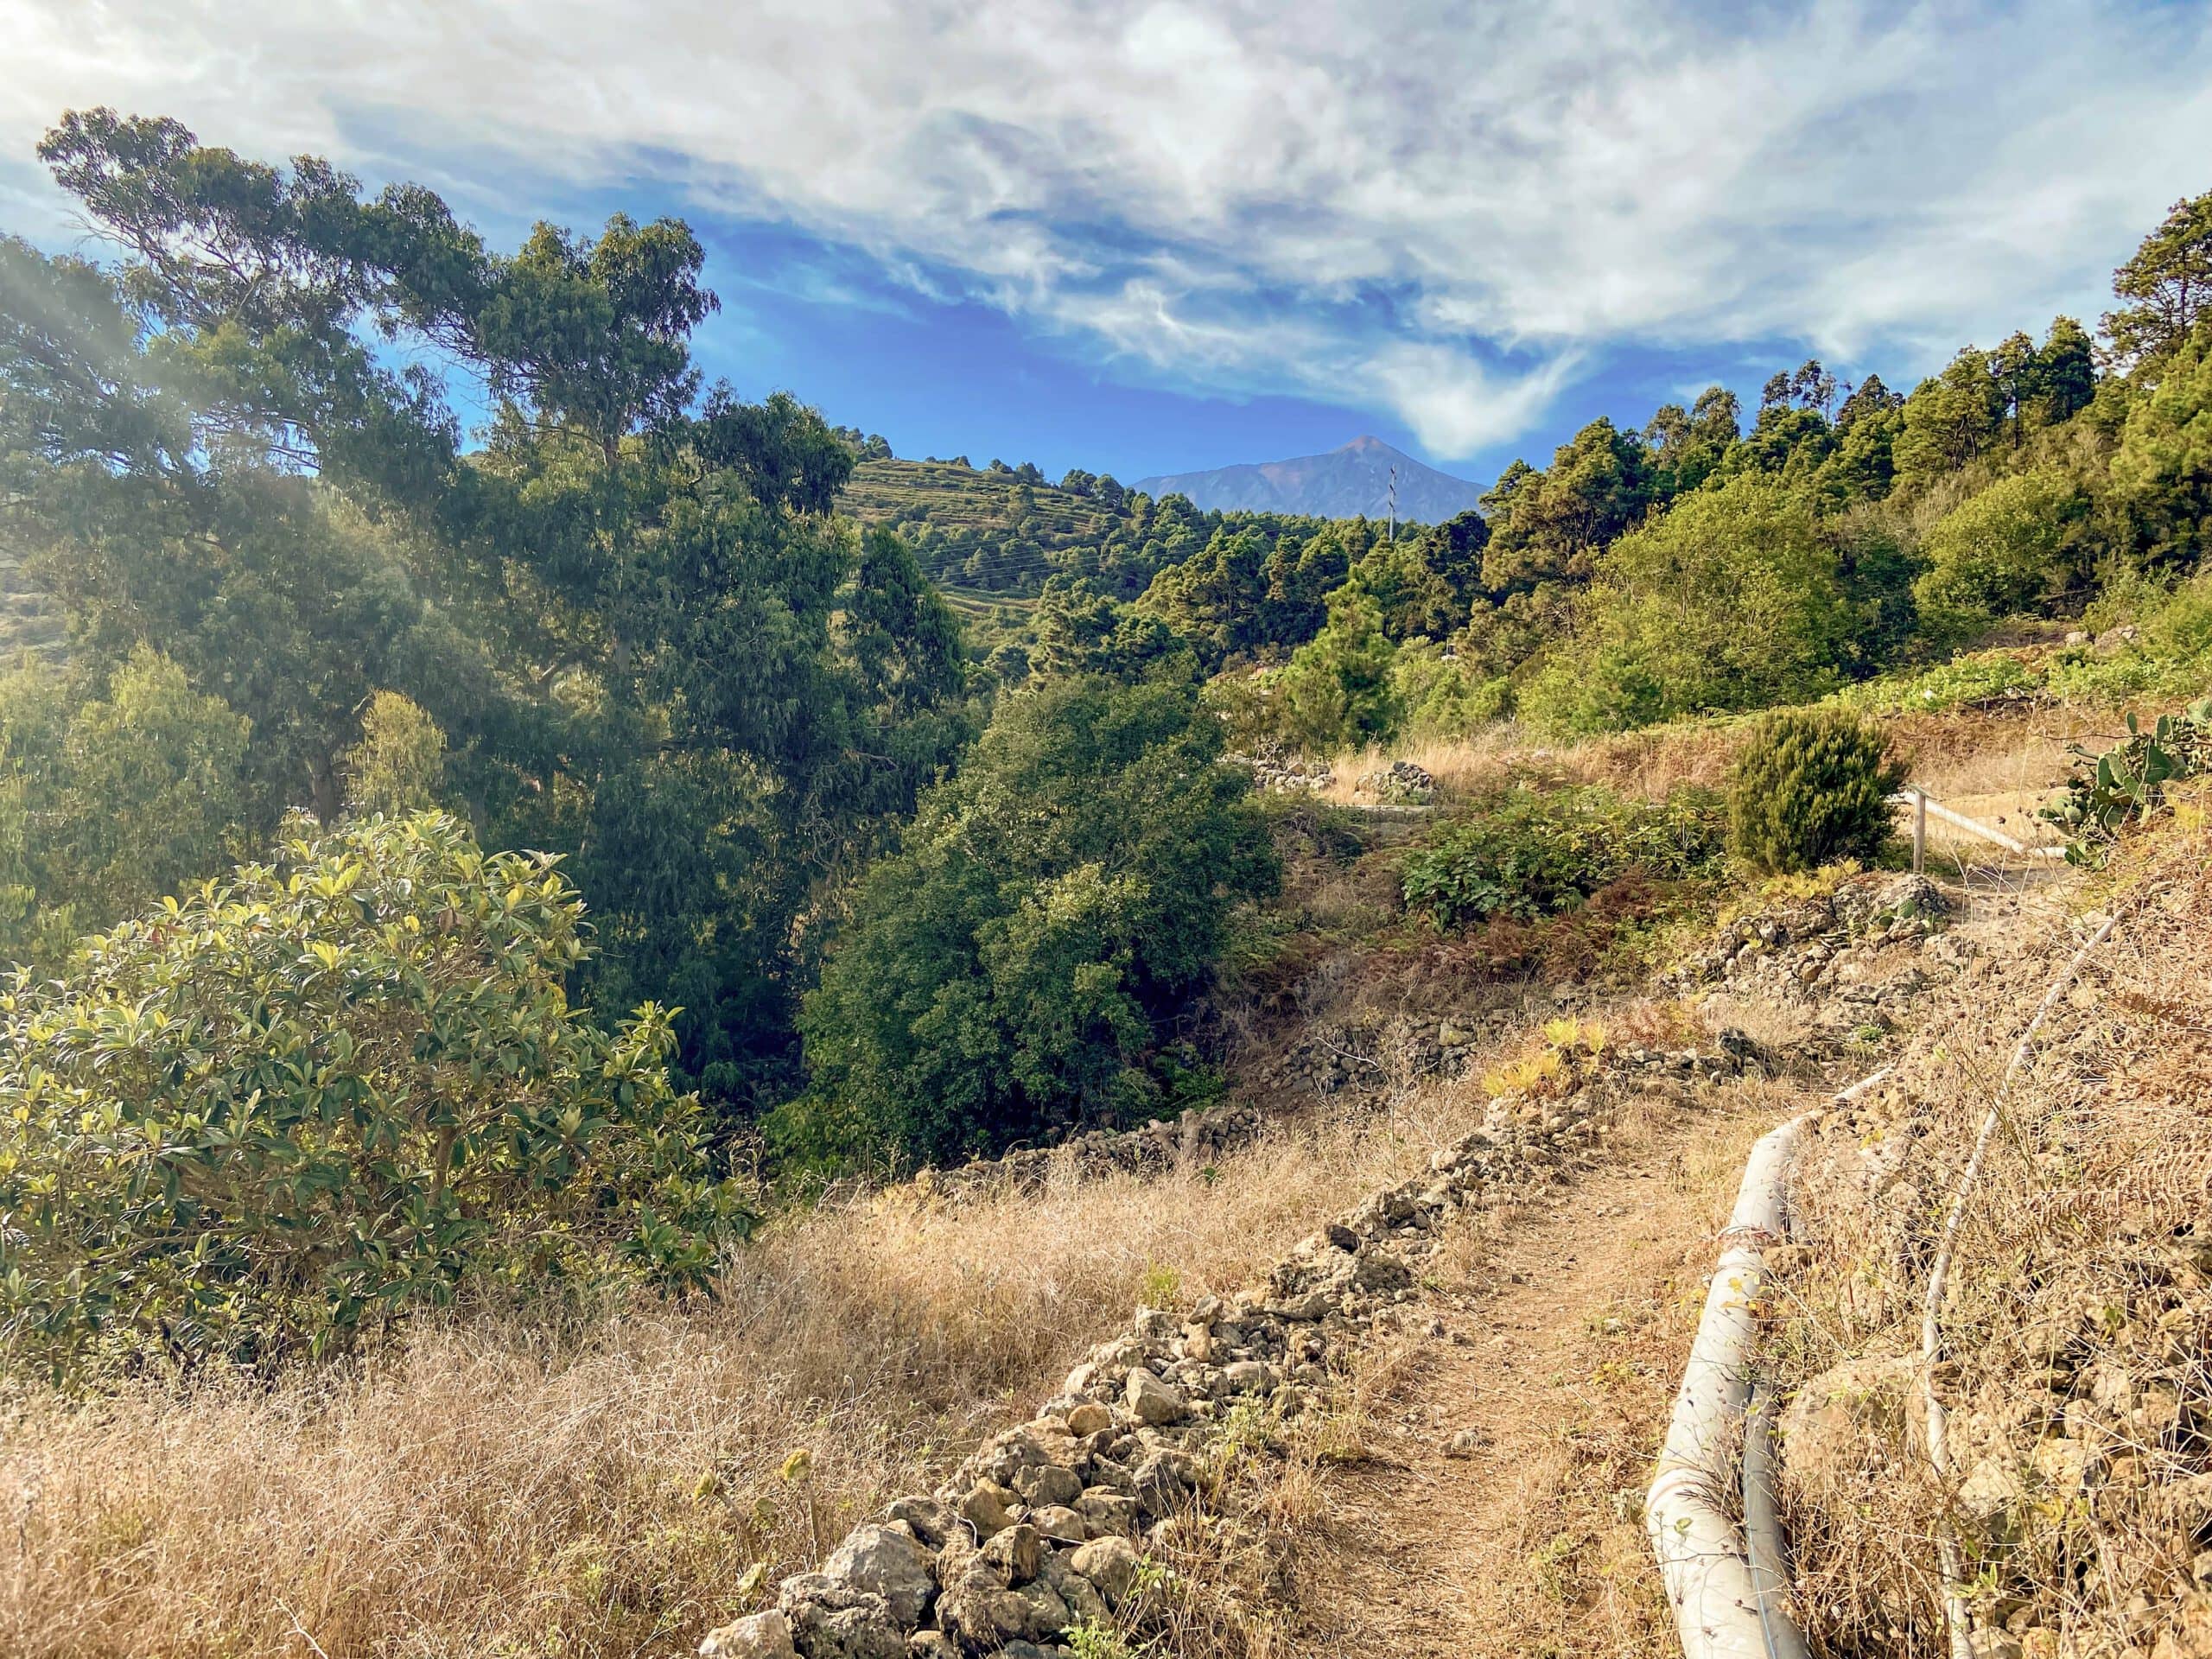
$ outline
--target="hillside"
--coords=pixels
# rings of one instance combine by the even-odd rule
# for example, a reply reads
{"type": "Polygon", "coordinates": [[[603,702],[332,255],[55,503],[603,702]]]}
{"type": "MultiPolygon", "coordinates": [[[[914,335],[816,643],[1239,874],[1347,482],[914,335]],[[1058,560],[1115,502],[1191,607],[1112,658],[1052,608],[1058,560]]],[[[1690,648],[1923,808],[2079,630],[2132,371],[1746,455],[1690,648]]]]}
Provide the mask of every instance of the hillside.
{"type": "MultiPolygon", "coordinates": [[[[72,112],[45,143],[113,264],[0,243],[0,543],[30,549],[45,603],[0,559],[0,622],[48,652],[0,678],[0,1653],[31,1659],[415,1659],[462,1653],[723,1659],[1205,1659],[1777,1652],[1721,1630],[1755,1600],[1829,1659],[2205,1659],[2212,1647],[2212,1258],[2204,1250],[2212,889],[2212,194],[2181,206],[2115,276],[2113,315],[1965,351],[1906,396],[1804,364],[1745,410],[1720,386],[1507,467],[1482,512],[1416,526],[1202,506],[1081,472],[905,461],[783,391],[747,404],[692,363],[709,247],[682,222],[626,214],[503,251],[423,187],[373,194],[332,164],[260,167],[164,120],[72,112]],[[1784,1391],[1782,1523],[1713,1499],[1758,1478],[1751,1378],[1784,1391]],[[1759,1549],[1763,1589],[1686,1590],[1759,1549]],[[1751,1144],[1766,1147],[1743,1219],[1715,1238],[1751,1144]]],[[[1371,440],[1261,482],[1286,499],[1389,464],[1371,440]]]]}
{"type": "Polygon", "coordinates": [[[1440,524],[1478,507],[1482,491],[1478,486],[1434,469],[1372,436],[1362,436],[1329,453],[1272,462],[1240,464],[1205,471],[1162,475],[1140,480],[1135,488],[1156,496],[1181,493],[1204,510],[1241,510],[1339,518],[1363,517],[1382,520],[1388,514],[1392,469],[1396,469],[1396,515],[1400,523],[1440,524]]]}
{"type": "Polygon", "coordinates": [[[0,664],[11,664],[24,652],[43,656],[57,655],[61,650],[65,620],[52,599],[27,577],[16,550],[0,541],[0,664]]]}
{"type": "Polygon", "coordinates": [[[950,462],[868,458],[859,462],[839,501],[842,508],[862,523],[893,527],[907,541],[925,574],[958,595],[1030,596],[1054,573],[1097,577],[1125,598],[1140,593],[1155,570],[1194,551],[1205,538],[1196,514],[1134,497],[1116,487],[1079,493],[1007,472],[978,470],[950,462]]]}

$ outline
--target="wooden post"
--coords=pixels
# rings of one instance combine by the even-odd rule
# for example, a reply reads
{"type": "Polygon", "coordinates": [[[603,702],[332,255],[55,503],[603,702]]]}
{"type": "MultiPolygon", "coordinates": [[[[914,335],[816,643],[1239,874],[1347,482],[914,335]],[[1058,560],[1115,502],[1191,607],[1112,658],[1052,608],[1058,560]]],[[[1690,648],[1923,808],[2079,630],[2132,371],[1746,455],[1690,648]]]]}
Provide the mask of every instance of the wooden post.
{"type": "Polygon", "coordinates": [[[1916,788],[1912,790],[1915,808],[1913,835],[1913,869],[1916,874],[1924,874],[1928,807],[1928,798],[1924,791],[1916,788]]]}

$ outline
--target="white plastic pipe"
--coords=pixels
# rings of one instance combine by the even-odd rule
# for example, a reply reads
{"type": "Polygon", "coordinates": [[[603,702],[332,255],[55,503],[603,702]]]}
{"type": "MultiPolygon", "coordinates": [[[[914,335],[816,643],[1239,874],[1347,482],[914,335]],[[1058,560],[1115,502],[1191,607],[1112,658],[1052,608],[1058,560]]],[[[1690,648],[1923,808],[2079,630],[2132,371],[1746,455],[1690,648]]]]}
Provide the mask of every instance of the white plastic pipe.
{"type": "MultiPolygon", "coordinates": [[[[1762,1392],[1755,1409],[1751,1363],[1766,1246],[1786,1236],[1785,1179],[1798,1135],[1814,1114],[1807,1113],[1762,1137],[1751,1154],[1681,1383],[1646,1503],[1646,1528],[1688,1659],[1806,1659],[1806,1643],[1783,1606],[1788,1587],[1772,1487],[1771,1396],[1762,1392]],[[1745,1526],[1739,1529],[1720,1504],[1741,1426],[1745,1526]]],[[[1885,1067],[1835,1098],[1847,1103],[1889,1075],[1885,1067]]]]}

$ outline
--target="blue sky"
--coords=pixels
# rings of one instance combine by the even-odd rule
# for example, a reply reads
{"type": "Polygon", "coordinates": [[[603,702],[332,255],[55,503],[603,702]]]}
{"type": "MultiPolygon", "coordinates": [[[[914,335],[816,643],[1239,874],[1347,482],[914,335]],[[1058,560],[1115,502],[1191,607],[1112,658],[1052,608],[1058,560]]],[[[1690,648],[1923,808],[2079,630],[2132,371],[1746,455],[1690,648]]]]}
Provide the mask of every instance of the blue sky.
{"type": "Polygon", "coordinates": [[[705,366],[749,394],[784,386],[899,449],[1142,474],[1315,451],[1370,431],[1461,474],[1485,480],[1516,453],[1535,459],[1596,413],[1630,422],[1716,379],[1751,397],[1768,372],[1815,353],[1841,372],[1909,384],[1955,349],[2069,311],[2094,324],[2112,269],[2176,197],[2212,188],[2212,8],[2056,0],[1694,4],[1643,0],[1528,0],[1514,6],[1303,0],[668,0],[625,8],[590,0],[405,0],[305,8],[284,0],[0,0],[0,225],[56,246],[75,235],[29,147],[61,108],[97,104],[180,116],[207,140],[257,155],[329,154],[371,181],[418,177],[504,240],[540,214],[587,226],[611,210],[684,215],[702,232],[723,308],[700,341],[705,366]]]}

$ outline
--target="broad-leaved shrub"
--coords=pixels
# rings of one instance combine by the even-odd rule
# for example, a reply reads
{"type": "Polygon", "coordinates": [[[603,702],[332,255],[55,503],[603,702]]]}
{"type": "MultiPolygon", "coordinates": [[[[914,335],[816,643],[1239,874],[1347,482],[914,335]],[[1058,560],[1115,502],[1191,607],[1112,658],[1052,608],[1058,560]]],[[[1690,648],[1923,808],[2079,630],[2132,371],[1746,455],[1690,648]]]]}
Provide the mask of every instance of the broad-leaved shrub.
{"type": "Polygon", "coordinates": [[[472,1271],[536,1286],[552,1279],[632,1274],[681,1285],[704,1277],[721,1226],[744,1219],[731,1189],[711,1177],[696,1099],[673,1093],[663,1066],[672,1041],[669,1010],[649,1005],[609,1032],[569,1003],[563,978],[585,953],[579,894],[547,858],[481,852],[454,817],[427,813],[298,836],[256,863],[86,942],[65,980],[16,979],[0,997],[0,1337],[11,1352],[60,1371],[145,1363],[270,1362],[297,1350],[327,1351],[421,1304],[446,1301],[472,1271]]]}

